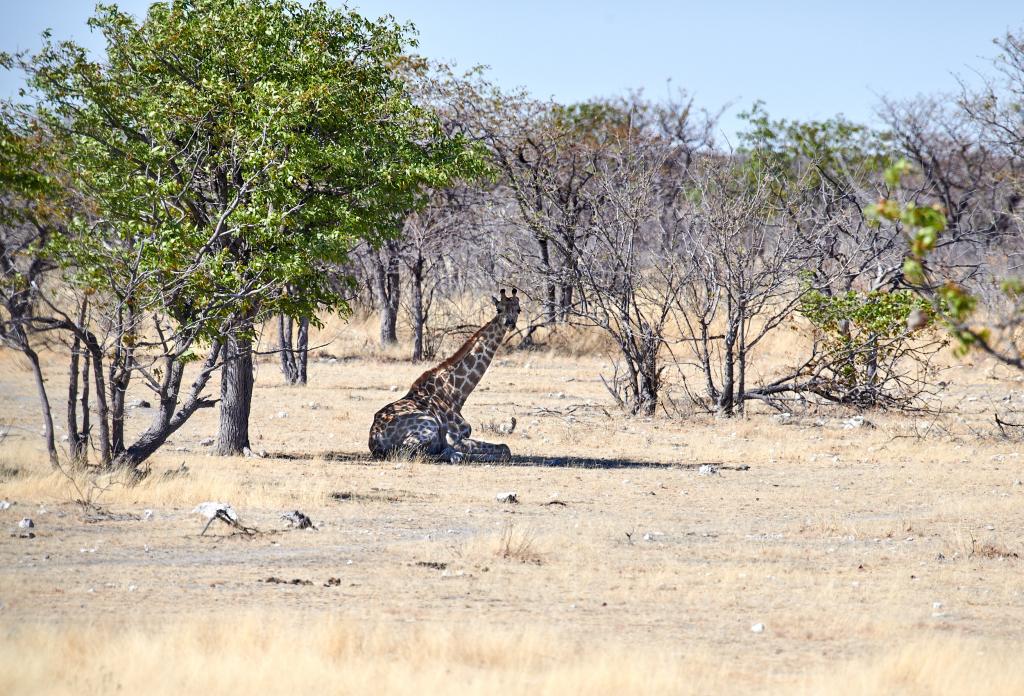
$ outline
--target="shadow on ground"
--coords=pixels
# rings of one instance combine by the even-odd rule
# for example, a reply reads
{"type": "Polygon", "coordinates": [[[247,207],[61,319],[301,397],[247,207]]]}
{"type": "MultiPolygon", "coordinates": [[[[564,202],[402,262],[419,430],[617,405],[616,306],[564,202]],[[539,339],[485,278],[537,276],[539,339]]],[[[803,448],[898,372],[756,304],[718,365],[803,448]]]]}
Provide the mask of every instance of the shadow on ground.
{"type": "MultiPolygon", "coordinates": [[[[513,466],[594,469],[673,469],[696,470],[705,464],[721,471],[749,471],[749,465],[726,465],[721,462],[686,462],[668,463],[616,458],[558,457],[548,457],[521,455],[513,455],[509,461],[491,464],[498,466],[513,466]]],[[[327,451],[325,452],[293,453],[289,452],[271,452],[266,455],[269,459],[302,460],[321,459],[327,461],[362,463],[375,463],[366,452],[327,451]]],[[[453,466],[482,466],[483,462],[464,462],[453,466]]]]}

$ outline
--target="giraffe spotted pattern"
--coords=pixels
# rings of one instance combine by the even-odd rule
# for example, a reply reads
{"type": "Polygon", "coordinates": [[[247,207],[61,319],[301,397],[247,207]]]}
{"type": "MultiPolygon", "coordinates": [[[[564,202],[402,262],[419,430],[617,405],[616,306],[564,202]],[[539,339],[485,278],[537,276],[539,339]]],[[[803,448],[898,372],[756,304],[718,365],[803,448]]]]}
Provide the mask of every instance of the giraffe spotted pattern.
{"type": "Polygon", "coordinates": [[[384,407],[375,414],[369,437],[369,450],[376,459],[397,453],[409,455],[420,454],[446,462],[475,461],[502,461],[511,457],[508,445],[488,443],[470,438],[472,428],[461,414],[461,408],[484,374],[506,333],[515,327],[520,308],[516,289],[508,296],[503,288],[499,298],[492,297],[497,313],[493,319],[474,333],[454,355],[436,367],[422,374],[403,398],[384,407]]]}

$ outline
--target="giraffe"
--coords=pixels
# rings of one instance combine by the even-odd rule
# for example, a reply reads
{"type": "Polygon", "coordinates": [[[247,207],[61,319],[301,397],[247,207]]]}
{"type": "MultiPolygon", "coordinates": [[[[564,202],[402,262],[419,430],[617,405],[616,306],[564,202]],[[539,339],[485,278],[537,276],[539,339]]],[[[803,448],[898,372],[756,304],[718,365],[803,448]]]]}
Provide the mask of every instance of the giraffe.
{"type": "Polygon", "coordinates": [[[469,438],[472,428],[461,414],[461,408],[482,377],[506,333],[515,327],[520,310],[517,290],[513,288],[510,296],[501,288],[499,298],[491,297],[496,309],[496,316],[473,334],[456,353],[436,367],[421,374],[403,398],[384,407],[375,414],[369,437],[369,448],[374,458],[382,458],[392,453],[421,454],[440,460],[454,463],[466,460],[481,461],[506,461],[511,455],[508,445],[487,443],[469,438]]]}

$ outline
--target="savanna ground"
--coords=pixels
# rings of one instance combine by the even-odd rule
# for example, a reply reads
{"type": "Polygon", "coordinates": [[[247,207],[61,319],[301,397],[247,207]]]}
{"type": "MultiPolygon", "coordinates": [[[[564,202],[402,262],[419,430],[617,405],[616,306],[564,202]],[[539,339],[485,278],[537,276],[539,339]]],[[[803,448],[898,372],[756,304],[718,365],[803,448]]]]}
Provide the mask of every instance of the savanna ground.
{"type": "MultiPolygon", "coordinates": [[[[358,323],[320,335],[333,340],[311,364],[309,387],[286,387],[271,355],[259,364],[251,428],[260,459],[212,458],[200,442],[216,432],[216,412],[203,410],[153,459],[151,476],[135,487],[78,475],[75,483],[47,469],[39,447],[37,406],[29,372],[13,353],[0,356],[0,420],[11,428],[0,448],[0,497],[15,504],[0,513],[0,693],[12,694],[256,692],[489,693],[1024,693],[1023,465],[1017,440],[998,431],[992,417],[1024,409],[1024,387],[1018,374],[983,363],[949,359],[942,416],[868,414],[865,425],[836,410],[730,420],[703,417],[639,419],[618,414],[598,377],[608,360],[595,354],[501,352],[463,411],[481,438],[508,443],[517,457],[510,465],[446,465],[366,459],[366,434],[374,411],[402,393],[423,368],[368,349],[373,326],[358,323]],[[259,534],[250,537],[217,523],[202,537],[203,520],[191,509],[206,500],[229,501],[259,534]],[[298,508],[309,515],[319,530],[288,530],[280,514],[298,508]],[[35,539],[19,538],[16,522],[27,515],[36,522],[35,539]],[[511,436],[487,432],[482,425],[519,419],[511,436]],[[520,503],[500,503],[495,496],[511,490],[520,503]],[[701,475],[703,463],[716,463],[719,475],[701,475]],[[73,501],[84,496],[99,506],[87,509],[73,501]]],[[[63,397],[62,364],[53,361],[49,394],[56,403],[63,397]]],[[[140,407],[129,411],[128,431],[142,429],[151,414],[140,407]]]]}

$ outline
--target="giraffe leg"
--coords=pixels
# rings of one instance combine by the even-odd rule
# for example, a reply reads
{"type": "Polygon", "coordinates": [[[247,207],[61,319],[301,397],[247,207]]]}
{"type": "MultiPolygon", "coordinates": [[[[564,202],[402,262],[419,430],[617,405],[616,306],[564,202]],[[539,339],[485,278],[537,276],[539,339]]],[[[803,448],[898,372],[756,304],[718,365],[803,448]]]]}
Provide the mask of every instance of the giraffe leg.
{"type": "Polygon", "coordinates": [[[486,462],[499,462],[508,461],[511,457],[510,448],[504,444],[494,444],[468,438],[465,438],[449,446],[458,457],[448,460],[456,463],[463,461],[486,462]]]}

